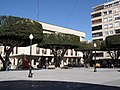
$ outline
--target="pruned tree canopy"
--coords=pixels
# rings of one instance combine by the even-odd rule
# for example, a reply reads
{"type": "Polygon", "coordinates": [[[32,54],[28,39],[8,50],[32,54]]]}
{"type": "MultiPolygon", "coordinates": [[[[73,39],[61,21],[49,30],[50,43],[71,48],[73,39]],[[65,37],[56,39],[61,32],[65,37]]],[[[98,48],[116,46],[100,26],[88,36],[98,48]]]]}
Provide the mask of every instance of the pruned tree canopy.
{"type": "Polygon", "coordinates": [[[80,42],[79,46],[80,47],[74,50],[78,51],[94,51],[94,49],[99,50],[101,49],[101,41],[98,41],[94,42],[88,42],[90,43],[86,42],[80,42]],[[94,44],[95,42],[97,46],[95,47],[97,48],[94,48],[94,44]]]}
{"type": "Polygon", "coordinates": [[[29,40],[28,42],[29,38],[29,35],[32,34],[33,34],[34,38],[33,40],[33,44],[40,42],[42,39],[42,33],[43,33],[42,29],[42,25],[40,23],[29,19],[17,17],[11,16],[0,16],[0,42],[1,44],[10,45],[17,42],[21,44],[22,45],[29,45],[29,40]],[[21,42],[22,40],[22,44],[21,42]]]}
{"type": "Polygon", "coordinates": [[[115,34],[117,35],[114,35],[106,37],[106,46],[110,49],[111,48],[112,50],[112,48],[116,49],[120,49],[120,34],[115,34]]]}
{"type": "Polygon", "coordinates": [[[78,47],[80,42],[80,41],[79,37],[71,34],[58,33],[54,33],[50,34],[49,33],[45,33],[43,37],[43,41],[42,45],[41,43],[37,46],[44,47],[48,47],[48,48],[52,46],[55,46],[59,48],[63,48],[63,45],[65,48],[65,46],[70,48],[73,47],[78,47]]]}

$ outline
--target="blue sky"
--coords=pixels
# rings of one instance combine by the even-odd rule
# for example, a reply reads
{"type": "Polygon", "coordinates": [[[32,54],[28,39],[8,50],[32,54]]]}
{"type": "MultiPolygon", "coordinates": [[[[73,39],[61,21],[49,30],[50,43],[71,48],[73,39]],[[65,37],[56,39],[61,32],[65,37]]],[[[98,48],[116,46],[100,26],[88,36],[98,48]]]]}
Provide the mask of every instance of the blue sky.
{"type": "MultiPolygon", "coordinates": [[[[92,36],[91,31],[91,8],[97,5],[105,3],[108,1],[112,1],[110,0],[78,0],[75,7],[75,4],[76,0],[39,0],[39,21],[45,22],[47,23],[56,25],[73,29],[78,30],[79,30],[86,33],[86,40],[91,40],[92,36]],[[74,8],[74,12],[73,10],[74,8]]],[[[32,20],[37,20],[37,0],[0,0],[0,15],[8,15],[17,16],[25,18],[34,19],[32,20]]]]}

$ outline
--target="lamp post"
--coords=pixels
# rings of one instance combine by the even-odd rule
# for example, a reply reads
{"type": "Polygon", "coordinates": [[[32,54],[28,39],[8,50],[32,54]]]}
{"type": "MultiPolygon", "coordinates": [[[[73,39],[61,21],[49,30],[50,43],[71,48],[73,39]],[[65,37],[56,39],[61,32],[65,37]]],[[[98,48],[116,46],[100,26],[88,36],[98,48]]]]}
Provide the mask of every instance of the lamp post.
{"type": "Polygon", "coordinates": [[[96,50],[97,44],[95,42],[94,45],[95,54],[94,58],[95,56],[94,61],[94,72],[97,72],[96,67],[96,50]]]}
{"type": "Polygon", "coordinates": [[[31,33],[29,37],[30,41],[30,61],[29,59],[30,63],[29,72],[28,77],[31,78],[32,78],[33,73],[32,72],[31,60],[32,60],[31,56],[32,52],[32,43],[33,35],[31,33]]]}

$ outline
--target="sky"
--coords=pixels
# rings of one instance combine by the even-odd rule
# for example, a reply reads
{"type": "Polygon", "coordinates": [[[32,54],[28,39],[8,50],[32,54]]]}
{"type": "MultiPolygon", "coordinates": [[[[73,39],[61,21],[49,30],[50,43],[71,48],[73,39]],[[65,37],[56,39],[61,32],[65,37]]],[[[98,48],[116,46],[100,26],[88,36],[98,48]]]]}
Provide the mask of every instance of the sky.
{"type": "Polygon", "coordinates": [[[75,30],[78,30],[86,33],[86,37],[85,40],[91,40],[92,38],[91,21],[91,15],[92,7],[93,7],[100,4],[106,3],[108,1],[112,1],[110,0],[39,0],[39,6],[38,5],[38,0],[0,0],[0,15],[7,15],[7,16],[11,15],[12,16],[16,16],[24,18],[28,18],[30,19],[39,21],[44,22],[50,24],[51,24],[68,28],[75,30]],[[38,12],[39,10],[39,15],[38,16],[38,12]],[[37,8],[39,7],[39,9],[37,8]]]}

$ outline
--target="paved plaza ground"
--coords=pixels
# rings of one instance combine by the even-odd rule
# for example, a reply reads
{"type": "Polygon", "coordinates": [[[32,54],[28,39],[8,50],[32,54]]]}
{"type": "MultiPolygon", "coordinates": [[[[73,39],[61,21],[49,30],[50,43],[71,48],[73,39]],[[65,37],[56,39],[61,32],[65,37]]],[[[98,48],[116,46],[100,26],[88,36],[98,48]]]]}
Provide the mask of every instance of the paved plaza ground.
{"type": "Polygon", "coordinates": [[[97,72],[93,72],[93,68],[75,68],[71,69],[51,69],[33,70],[33,78],[28,78],[28,70],[14,71],[4,71],[0,72],[0,90],[36,90],[72,90],[109,90],[107,89],[114,90],[120,90],[120,75],[119,68],[112,69],[108,68],[97,68],[97,72]]]}

